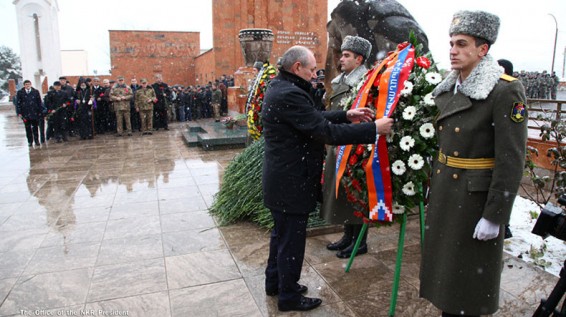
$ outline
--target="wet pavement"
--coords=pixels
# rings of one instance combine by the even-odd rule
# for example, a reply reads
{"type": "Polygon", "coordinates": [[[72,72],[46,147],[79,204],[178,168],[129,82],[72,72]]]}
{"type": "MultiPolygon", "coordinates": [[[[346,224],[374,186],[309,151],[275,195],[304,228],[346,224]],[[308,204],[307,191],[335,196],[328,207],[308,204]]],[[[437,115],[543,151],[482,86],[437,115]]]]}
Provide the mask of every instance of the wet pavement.
{"type": "MultiPolygon", "coordinates": [[[[106,134],[82,141],[75,137],[66,143],[28,147],[23,126],[10,105],[0,105],[0,316],[275,316],[387,316],[392,285],[398,232],[398,226],[370,230],[368,241],[370,252],[356,259],[349,273],[343,272],[348,260],[339,259],[324,246],[339,238],[341,233],[313,234],[308,239],[301,282],[309,287],[307,296],[323,298],[322,306],[310,312],[279,314],[275,297],[266,297],[263,286],[263,271],[267,260],[269,232],[247,222],[219,228],[207,210],[220,186],[224,169],[241,148],[209,151],[187,146],[182,136],[187,124],[172,123],[169,131],[160,130],[149,136],[116,137],[106,134]]],[[[515,258],[506,257],[502,275],[501,310],[494,316],[531,316],[541,299],[550,293],[558,278],[515,258]]],[[[418,220],[411,218],[408,223],[396,316],[440,316],[440,311],[418,296],[420,254],[418,220]]]]}

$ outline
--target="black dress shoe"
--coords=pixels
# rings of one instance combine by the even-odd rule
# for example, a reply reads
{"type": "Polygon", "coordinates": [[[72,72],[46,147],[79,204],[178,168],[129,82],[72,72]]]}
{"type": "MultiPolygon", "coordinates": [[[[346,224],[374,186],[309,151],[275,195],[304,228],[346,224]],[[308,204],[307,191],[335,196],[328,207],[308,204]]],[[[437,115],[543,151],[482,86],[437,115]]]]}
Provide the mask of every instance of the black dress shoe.
{"type": "Polygon", "coordinates": [[[286,304],[278,303],[278,307],[279,311],[306,311],[311,310],[319,306],[322,302],[322,300],[318,298],[312,298],[301,296],[301,299],[296,303],[290,304],[286,304]]]}
{"type": "MultiPolygon", "coordinates": [[[[298,292],[301,294],[303,294],[307,292],[308,291],[308,287],[307,286],[298,284],[298,292]]],[[[276,290],[266,290],[266,295],[269,296],[274,296],[278,295],[278,289],[274,289],[276,290]]]]}
{"type": "MultiPolygon", "coordinates": [[[[350,258],[354,248],[355,243],[354,241],[351,245],[344,249],[337,252],[336,255],[339,258],[350,258]]],[[[356,255],[356,256],[360,255],[365,254],[368,252],[367,244],[361,244],[358,249],[356,255]]]]}

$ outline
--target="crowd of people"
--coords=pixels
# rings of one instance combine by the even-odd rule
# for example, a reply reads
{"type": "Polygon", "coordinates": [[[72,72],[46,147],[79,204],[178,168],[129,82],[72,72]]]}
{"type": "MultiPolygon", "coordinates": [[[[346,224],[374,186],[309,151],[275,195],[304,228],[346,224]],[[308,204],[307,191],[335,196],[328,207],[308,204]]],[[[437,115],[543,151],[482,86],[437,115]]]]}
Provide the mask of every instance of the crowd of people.
{"type": "Polygon", "coordinates": [[[527,98],[540,99],[556,99],[557,92],[559,83],[559,78],[553,70],[552,75],[545,70],[542,73],[537,71],[533,72],[527,72],[523,71],[519,72],[514,72],[513,76],[519,79],[525,88],[527,98]]]}
{"type": "Polygon", "coordinates": [[[153,84],[149,84],[147,78],[141,78],[139,84],[137,78],[132,78],[128,85],[123,76],[119,76],[116,81],[107,79],[101,80],[97,77],[91,78],[80,78],[77,84],[73,85],[63,76],[50,87],[48,92],[42,99],[38,90],[32,87],[29,80],[24,81],[24,87],[18,91],[14,99],[17,114],[24,122],[28,144],[39,146],[49,140],[59,143],[68,141],[70,137],[78,137],[82,140],[91,139],[98,134],[114,133],[118,138],[126,134],[131,137],[136,130],[143,135],[149,135],[160,129],[168,130],[168,123],[172,121],[188,121],[214,117],[215,121],[220,121],[220,116],[227,114],[227,88],[234,85],[233,77],[222,76],[218,79],[205,85],[185,86],[179,85],[169,86],[158,73],[153,84]]]}

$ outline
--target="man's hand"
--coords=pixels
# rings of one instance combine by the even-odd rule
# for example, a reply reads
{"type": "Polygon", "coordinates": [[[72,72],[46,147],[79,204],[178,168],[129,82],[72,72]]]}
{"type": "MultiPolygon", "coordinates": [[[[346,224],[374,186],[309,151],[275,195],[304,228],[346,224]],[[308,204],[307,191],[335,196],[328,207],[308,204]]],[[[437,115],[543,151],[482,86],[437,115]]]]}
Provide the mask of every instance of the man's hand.
{"type": "Polygon", "coordinates": [[[490,240],[495,238],[499,235],[500,227],[499,225],[488,220],[482,217],[477,224],[472,238],[484,241],[490,240]]]}
{"type": "Polygon", "coordinates": [[[374,111],[368,108],[359,108],[357,109],[352,109],[347,111],[347,117],[350,122],[370,122],[374,116],[374,111]]]}
{"type": "Polygon", "coordinates": [[[386,117],[382,117],[382,118],[375,120],[376,127],[377,129],[377,133],[381,135],[385,135],[390,133],[394,121],[392,118],[386,117]]]}

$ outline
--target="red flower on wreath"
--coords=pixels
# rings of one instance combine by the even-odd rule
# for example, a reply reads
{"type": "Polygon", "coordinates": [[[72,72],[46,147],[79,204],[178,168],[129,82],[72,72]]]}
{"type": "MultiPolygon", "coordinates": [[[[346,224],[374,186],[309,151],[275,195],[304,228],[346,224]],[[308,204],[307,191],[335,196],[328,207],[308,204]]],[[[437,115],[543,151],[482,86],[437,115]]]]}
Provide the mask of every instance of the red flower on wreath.
{"type": "Polygon", "coordinates": [[[409,44],[409,42],[401,42],[403,43],[399,43],[397,46],[397,49],[400,51],[407,47],[409,44]]]}
{"type": "Polygon", "coordinates": [[[421,56],[416,59],[416,61],[417,65],[425,69],[428,69],[431,65],[431,61],[427,58],[425,56],[421,56]]]}
{"type": "Polygon", "coordinates": [[[362,212],[358,211],[354,211],[354,213],[353,213],[355,217],[362,218],[364,217],[364,214],[362,212]]]}
{"type": "Polygon", "coordinates": [[[349,164],[351,165],[355,165],[358,160],[358,156],[356,155],[352,155],[349,160],[349,164]]]}

